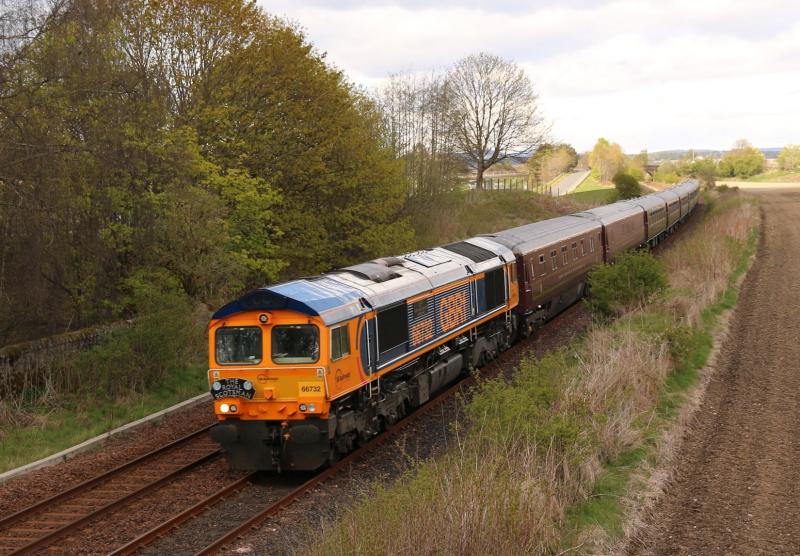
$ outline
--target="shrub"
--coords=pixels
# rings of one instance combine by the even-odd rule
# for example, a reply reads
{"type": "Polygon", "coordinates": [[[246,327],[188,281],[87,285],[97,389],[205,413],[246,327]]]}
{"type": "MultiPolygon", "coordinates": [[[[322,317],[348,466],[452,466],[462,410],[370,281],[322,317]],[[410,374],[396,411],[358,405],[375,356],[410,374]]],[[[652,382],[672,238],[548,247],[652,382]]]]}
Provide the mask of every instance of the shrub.
{"type": "Polygon", "coordinates": [[[591,294],[586,303],[594,313],[603,316],[612,316],[626,311],[644,303],[667,288],[668,281],[667,274],[662,264],[648,252],[642,251],[623,254],[617,257],[614,264],[597,266],[591,271],[588,278],[591,294]]]}
{"type": "Polygon", "coordinates": [[[636,178],[624,172],[618,172],[613,178],[613,182],[617,190],[620,199],[628,199],[640,196],[641,194],[641,188],[636,178]]]}
{"type": "Polygon", "coordinates": [[[118,329],[107,339],[77,357],[76,366],[80,389],[104,392],[114,396],[133,391],[141,393],[161,380],[166,373],[196,361],[204,352],[202,344],[203,328],[193,310],[189,298],[182,292],[174,279],[162,272],[136,273],[125,283],[130,294],[126,301],[126,311],[133,311],[136,315],[130,326],[118,329]]]}

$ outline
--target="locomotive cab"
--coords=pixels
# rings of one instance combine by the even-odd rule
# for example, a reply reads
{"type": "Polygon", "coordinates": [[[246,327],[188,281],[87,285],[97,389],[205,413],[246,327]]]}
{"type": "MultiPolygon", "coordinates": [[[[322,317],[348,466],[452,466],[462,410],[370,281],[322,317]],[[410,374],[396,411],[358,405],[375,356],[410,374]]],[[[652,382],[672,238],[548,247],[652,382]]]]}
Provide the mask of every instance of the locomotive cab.
{"type": "Polygon", "coordinates": [[[315,468],[324,464],[329,454],[327,367],[329,344],[324,324],[317,318],[287,311],[247,311],[212,321],[209,331],[209,384],[218,423],[212,430],[212,438],[221,444],[232,467],[239,469],[315,468]],[[288,443],[298,443],[306,445],[304,450],[284,450],[288,443]],[[295,457],[285,457],[287,453],[305,455],[304,461],[295,461],[295,457]]]}

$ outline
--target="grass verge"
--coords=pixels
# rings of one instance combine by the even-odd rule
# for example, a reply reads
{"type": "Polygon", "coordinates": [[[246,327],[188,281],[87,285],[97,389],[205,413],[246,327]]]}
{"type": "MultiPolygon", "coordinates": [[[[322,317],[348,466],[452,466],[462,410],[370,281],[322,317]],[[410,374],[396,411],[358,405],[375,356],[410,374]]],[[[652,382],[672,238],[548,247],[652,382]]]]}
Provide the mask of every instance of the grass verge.
{"type": "Polygon", "coordinates": [[[578,203],[585,203],[595,205],[612,203],[618,200],[618,194],[616,188],[611,184],[606,184],[602,183],[594,176],[590,174],[574,191],[566,196],[568,198],[578,203]]]}
{"type": "Polygon", "coordinates": [[[390,487],[377,485],[359,503],[337,510],[338,520],[324,523],[303,550],[318,554],[391,554],[405,552],[448,554],[520,553],[543,554],[579,548],[579,552],[602,552],[623,530],[625,510],[618,498],[628,489],[635,469],[656,457],[652,448],[662,427],[673,418],[697,378],[711,348],[711,332],[721,311],[735,303],[734,280],[746,268],[755,242],[758,214],[753,205],[734,194],[711,200],[705,219],[660,258],[670,271],[668,294],[653,302],[629,310],[610,323],[599,323],[564,349],[540,359],[524,359],[510,381],[495,379],[482,382],[465,408],[469,420],[456,445],[436,459],[420,462],[390,487]]]}
{"type": "Polygon", "coordinates": [[[99,395],[90,397],[74,395],[66,397],[55,407],[42,407],[25,413],[28,424],[0,429],[0,473],[32,462],[80,443],[86,440],[207,391],[206,366],[195,366],[176,370],[165,375],[160,384],[144,393],[132,393],[113,398],[99,395]]]}
{"type": "Polygon", "coordinates": [[[589,208],[590,203],[583,203],[567,197],[553,197],[528,191],[516,190],[487,190],[481,191],[471,190],[469,191],[455,191],[432,198],[418,198],[410,201],[407,209],[415,231],[416,247],[420,249],[451,242],[481,234],[493,232],[589,208]]]}

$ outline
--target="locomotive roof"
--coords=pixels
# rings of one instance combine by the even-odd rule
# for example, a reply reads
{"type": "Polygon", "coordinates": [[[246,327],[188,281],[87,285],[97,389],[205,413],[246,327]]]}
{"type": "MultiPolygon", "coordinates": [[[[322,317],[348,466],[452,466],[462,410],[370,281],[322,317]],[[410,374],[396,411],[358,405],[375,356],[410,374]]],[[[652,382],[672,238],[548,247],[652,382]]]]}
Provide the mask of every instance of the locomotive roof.
{"type": "Polygon", "coordinates": [[[436,248],[411,253],[398,257],[379,259],[335,270],[321,276],[299,279],[257,289],[222,307],[211,317],[217,319],[239,312],[253,310],[289,310],[312,316],[320,316],[326,325],[331,325],[398,302],[433,289],[497,267],[514,259],[513,253],[505,246],[483,238],[473,238],[449,245],[450,249],[436,248]]]}
{"type": "Polygon", "coordinates": [[[595,221],[573,215],[568,215],[521,226],[484,236],[505,245],[516,254],[527,254],[533,251],[571,237],[600,229],[600,224],[595,221]]]}

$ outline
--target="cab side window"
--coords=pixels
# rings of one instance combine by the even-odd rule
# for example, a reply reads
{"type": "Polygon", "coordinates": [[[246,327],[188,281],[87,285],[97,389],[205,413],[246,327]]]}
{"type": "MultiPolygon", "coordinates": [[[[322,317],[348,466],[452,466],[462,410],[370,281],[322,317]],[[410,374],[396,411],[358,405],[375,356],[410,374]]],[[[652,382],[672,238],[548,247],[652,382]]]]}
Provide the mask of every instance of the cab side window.
{"type": "Polygon", "coordinates": [[[335,361],[344,357],[350,354],[350,347],[348,326],[346,325],[332,329],[331,334],[331,360],[335,361]]]}

